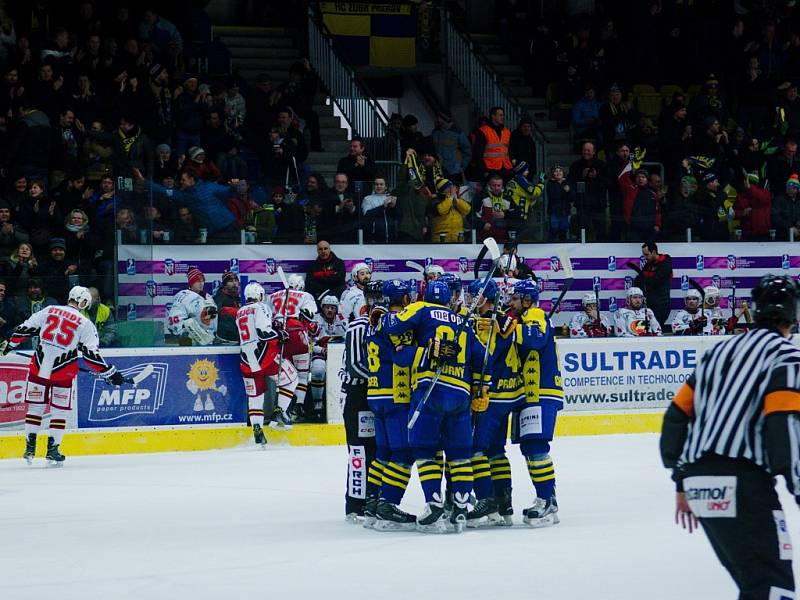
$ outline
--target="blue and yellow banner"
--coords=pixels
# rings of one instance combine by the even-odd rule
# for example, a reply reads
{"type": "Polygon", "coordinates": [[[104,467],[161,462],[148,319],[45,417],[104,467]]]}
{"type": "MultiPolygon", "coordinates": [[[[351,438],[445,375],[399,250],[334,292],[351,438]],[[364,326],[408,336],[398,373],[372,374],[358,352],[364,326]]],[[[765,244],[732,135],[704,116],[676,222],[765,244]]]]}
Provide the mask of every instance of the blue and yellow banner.
{"type": "Polygon", "coordinates": [[[416,37],[416,15],[412,5],[347,2],[321,2],[320,7],[324,23],[333,36],[338,47],[350,63],[358,65],[369,65],[375,67],[412,67],[416,65],[415,41],[416,37]]]}

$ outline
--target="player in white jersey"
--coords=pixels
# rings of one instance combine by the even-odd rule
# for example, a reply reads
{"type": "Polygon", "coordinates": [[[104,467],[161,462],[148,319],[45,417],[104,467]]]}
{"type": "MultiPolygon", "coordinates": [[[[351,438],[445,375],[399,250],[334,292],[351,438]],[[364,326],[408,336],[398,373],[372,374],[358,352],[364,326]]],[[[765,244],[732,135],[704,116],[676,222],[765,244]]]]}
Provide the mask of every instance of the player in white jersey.
{"type": "Polygon", "coordinates": [[[642,290],[637,287],[630,287],[626,293],[628,306],[617,311],[615,318],[615,333],[617,337],[661,336],[661,327],[652,310],[644,307],[644,296],[642,290]]]}
{"type": "Polygon", "coordinates": [[[672,331],[673,335],[702,335],[708,324],[708,319],[700,309],[701,295],[699,291],[695,289],[689,289],[685,295],[685,308],[677,312],[672,324],[672,331]]]}
{"type": "Polygon", "coordinates": [[[291,360],[297,370],[298,382],[295,392],[296,403],[292,411],[297,415],[303,415],[306,395],[309,381],[310,361],[310,345],[309,334],[315,335],[318,326],[314,320],[317,309],[314,297],[309,293],[304,291],[304,278],[300,275],[294,274],[289,276],[288,281],[289,289],[271,293],[270,300],[273,310],[273,319],[280,322],[289,335],[288,341],[283,348],[283,357],[291,360]]]}
{"type": "Polygon", "coordinates": [[[704,335],[725,335],[727,323],[727,319],[719,305],[720,291],[718,287],[712,285],[704,288],[705,301],[704,304],[704,310],[705,316],[708,321],[707,325],[704,330],[704,335]]]}
{"type": "Polygon", "coordinates": [[[365,310],[366,304],[364,294],[364,288],[371,279],[372,273],[370,268],[367,264],[362,262],[355,265],[351,271],[351,281],[353,285],[342,293],[340,300],[339,311],[342,315],[347,323],[358,317],[365,310]]]}
{"type": "Polygon", "coordinates": [[[321,418],[323,409],[323,396],[325,387],[327,360],[327,345],[332,341],[343,342],[346,333],[347,323],[344,318],[339,312],[339,301],[334,295],[327,295],[321,299],[321,312],[315,316],[315,321],[319,327],[318,333],[313,340],[313,350],[310,377],[310,381],[313,404],[313,410],[315,418],[321,418]]]}
{"type": "Polygon", "coordinates": [[[288,358],[281,359],[280,347],[289,341],[289,333],[273,324],[271,306],[264,303],[265,293],[263,288],[258,282],[251,282],[245,288],[245,298],[246,304],[237,311],[236,322],[240,340],[240,368],[248,401],[248,413],[253,430],[255,442],[266,446],[266,439],[263,433],[264,415],[264,405],[267,377],[276,380],[278,388],[277,405],[273,412],[269,426],[275,429],[291,429],[291,420],[287,415],[298,381],[297,372],[294,366],[288,358]]]}
{"type": "Polygon", "coordinates": [[[2,345],[3,356],[34,335],[39,337],[40,341],[30,361],[26,392],[27,411],[25,424],[26,448],[23,456],[30,464],[35,456],[36,439],[47,404],[51,407],[46,459],[50,465],[61,466],[66,458],[59,450],[71,405],[71,394],[74,380],[78,373],[78,359],[80,354],[89,366],[108,382],[118,386],[126,381],[115,367],[107,364],[98,351],[99,341],[97,330],[93,322],[79,311],[91,308],[92,299],[88,288],[76,286],[69,291],[67,306],[49,306],[35,313],[15,329],[9,341],[2,345]]]}
{"type": "Polygon", "coordinates": [[[582,305],[584,312],[575,315],[569,324],[570,338],[604,338],[610,336],[613,328],[608,322],[602,314],[599,314],[596,294],[589,292],[582,297],[582,305]]]}
{"type": "Polygon", "coordinates": [[[167,332],[176,336],[190,338],[194,345],[209,345],[214,341],[214,337],[217,327],[217,318],[218,310],[212,296],[204,291],[205,279],[204,275],[197,267],[191,267],[187,273],[189,288],[178,292],[175,296],[167,317],[167,332]]]}

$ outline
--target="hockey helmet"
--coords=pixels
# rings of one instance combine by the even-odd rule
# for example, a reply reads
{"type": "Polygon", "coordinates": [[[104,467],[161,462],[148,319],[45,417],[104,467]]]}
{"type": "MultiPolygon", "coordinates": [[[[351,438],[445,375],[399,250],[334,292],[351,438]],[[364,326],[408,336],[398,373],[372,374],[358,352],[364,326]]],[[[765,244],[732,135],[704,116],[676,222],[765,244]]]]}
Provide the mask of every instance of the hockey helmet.
{"type": "Polygon", "coordinates": [[[641,288],[637,287],[630,287],[626,292],[626,297],[629,299],[636,296],[640,297],[644,297],[644,294],[641,288]]]}
{"type": "MultiPolygon", "coordinates": [[[[485,289],[483,289],[483,295],[484,299],[490,302],[494,302],[496,300],[498,288],[497,284],[493,279],[489,279],[485,289]]],[[[476,280],[469,284],[468,291],[471,297],[474,298],[480,294],[483,286],[483,280],[476,280]]]]}
{"type": "Polygon", "coordinates": [[[395,279],[383,282],[382,294],[390,303],[397,304],[402,303],[404,297],[411,294],[411,288],[407,281],[395,279]]]}
{"type": "MultiPolygon", "coordinates": [[[[359,273],[362,271],[367,271],[371,278],[372,271],[370,267],[367,263],[363,262],[358,262],[351,270],[351,279],[353,283],[357,284],[361,283],[358,278],[359,273]]],[[[366,280],[369,281],[369,278],[366,280]]]]}
{"type": "Polygon", "coordinates": [[[720,291],[718,287],[712,285],[704,287],[705,303],[711,306],[716,306],[718,302],[720,295],[720,291]]]}
{"type": "Polygon", "coordinates": [[[539,288],[536,282],[530,279],[522,280],[514,284],[513,291],[513,295],[519,295],[524,300],[528,299],[532,302],[538,302],[539,298],[539,288]]]}
{"type": "Polygon", "coordinates": [[[367,305],[371,306],[379,302],[383,297],[383,281],[368,281],[364,288],[364,297],[367,305]]]}
{"type": "Polygon", "coordinates": [[[329,306],[333,306],[338,308],[339,304],[339,300],[336,296],[332,295],[325,295],[320,302],[320,307],[329,306]]]}
{"type": "Polygon", "coordinates": [[[597,305],[597,298],[594,293],[588,292],[583,295],[582,300],[582,305],[584,308],[590,305],[597,305]]]}
{"type": "Polygon", "coordinates": [[[506,273],[512,273],[517,270],[518,264],[518,259],[516,254],[502,254],[498,262],[498,265],[501,270],[506,273]]]}
{"type": "Polygon", "coordinates": [[[769,274],[764,276],[752,291],[752,298],[755,303],[754,317],[757,324],[767,326],[778,323],[785,323],[794,324],[797,320],[797,304],[800,293],[798,286],[790,277],[769,274]]]}
{"type": "Polygon", "coordinates": [[[250,282],[245,286],[244,293],[245,300],[247,301],[251,300],[257,302],[262,302],[265,296],[265,292],[263,288],[260,283],[256,282],[250,282]]]}
{"type": "Polygon", "coordinates": [[[424,296],[425,302],[447,306],[450,302],[452,294],[450,288],[446,282],[437,279],[428,283],[425,289],[424,296]]]}
{"type": "Polygon", "coordinates": [[[440,277],[445,273],[444,269],[440,266],[435,264],[431,264],[425,267],[424,274],[426,278],[433,277],[434,280],[440,277]]]}
{"type": "Polygon", "coordinates": [[[288,277],[288,283],[289,289],[298,290],[304,290],[305,284],[303,276],[298,274],[293,274],[288,277]]]}
{"type": "Polygon", "coordinates": [[[444,281],[448,286],[453,294],[460,293],[462,287],[462,283],[460,279],[457,275],[450,273],[445,273],[439,277],[439,281],[444,281]]]}
{"type": "Polygon", "coordinates": [[[702,297],[699,291],[695,289],[690,289],[686,292],[685,297],[685,299],[695,298],[699,300],[703,298],[702,297]]]}
{"type": "Polygon", "coordinates": [[[71,288],[68,297],[68,302],[75,302],[79,310],[88,310],[92,304],[92,297],[88,288],[79,285],[71,288]]]}

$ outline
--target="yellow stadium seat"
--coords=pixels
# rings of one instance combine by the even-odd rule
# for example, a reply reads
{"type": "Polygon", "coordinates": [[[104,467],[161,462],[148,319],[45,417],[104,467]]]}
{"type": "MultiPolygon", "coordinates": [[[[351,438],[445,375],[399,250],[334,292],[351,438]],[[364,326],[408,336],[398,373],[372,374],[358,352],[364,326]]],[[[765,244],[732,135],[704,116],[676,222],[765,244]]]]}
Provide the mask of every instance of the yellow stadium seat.
{"type": "Polygon", "coordinates": [[[637,97],[642,94],[655,93],[656,91],[653,85],[647,84],[635,84],[632,89],[632,93],[637,97]]]}
{"type": "Polygon", "coordinates": [[[663,106],[661,93],[643,93],[637,96],[637,105],[640,111],[646,116],[655,118],[658,117],[663,106]]]}
{"type": "Polygon", "coordinates": [[[679,85],[671,84],[665,84],[660,87],[659,92],[663,98],[665,103],[670,103],[675,92],[683,93],[683,89],[679,85]]]}

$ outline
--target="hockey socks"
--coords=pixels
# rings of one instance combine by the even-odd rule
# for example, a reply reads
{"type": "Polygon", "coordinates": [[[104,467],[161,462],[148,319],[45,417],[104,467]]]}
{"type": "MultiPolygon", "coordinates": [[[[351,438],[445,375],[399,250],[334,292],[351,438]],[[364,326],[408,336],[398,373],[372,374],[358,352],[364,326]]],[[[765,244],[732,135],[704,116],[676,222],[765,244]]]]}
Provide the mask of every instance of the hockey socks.
{"type": "Polygon", "coordinates": [[[456,507],[465,508],[472,490],[474,481],[472,465],[469,459],[448,461],[450,469],[453,500],[456,507]]]}
{"type": "Polygon", "coordinates": [[[500,497],[505,489],[510,489],[512,483],[510,462],[505,454],[495,456],[490,459],[491,478],[496,496],[500,497]]]}
{"type": "Polygon", "coordinates": [[[442,502],[441,483],[443,470],[442,465],[435,460],[428,460],[422,459],[416,461],[419,476],[426,502],[442,502]]]}
{"type": "Polygon", "coordinates": [[[377,497],[380,492],[382,484],[385,465],[383,461],[379,459],[375,459],[370,463],[368,472],[366,492],[367,496],[375,496],[377,497]]]}
{"type": "Polygon", "coordinates": [[[288,388],[283,387],[279,387],[277,397],[277,404],[285,414],[286,413],[292,401],[293,397],[292,391],[288,388]]]}
{"type": "Polygon", "coordinates": [[[39,404],[28,404],[26,417],[25,420],[25,432],[26,436],[31,433],[38,433],[41,426],[44,412],[46,408],[46,404],[43,403],[39,404]]]}
{"type": "Polygon", "coordinates": [[[481,454],[472,457],[471,460],[474,482],[473,487],[476,497],[480,500],[494,496],[494,488],[492,482],[490,463],[487,457],[481,454]]]}
{"type": "Polygon", "coordinates": [[[264,423],[264,412],[263,408],[264,400],[263,394],[258,396],[248,398],[248,414],[251,425],[258,425],[263,427],[264,423]]]}
{"type": "Polygon", "coordinates": [[[381,499],[393,505],[399,505],[406,490],[411,476],[411,465],[403,463],[391,462],[384,465],[381,489],[380,494],[381,499]]]}
{"type": "Polygon", "coordinates": [[[537,497],[546,500],[550,498],[554,495],[555,485],[555,474],[552,460],[549,455],[545,454],[528,457],[527,461],[530,478],[535,488],[537,497]]]}

